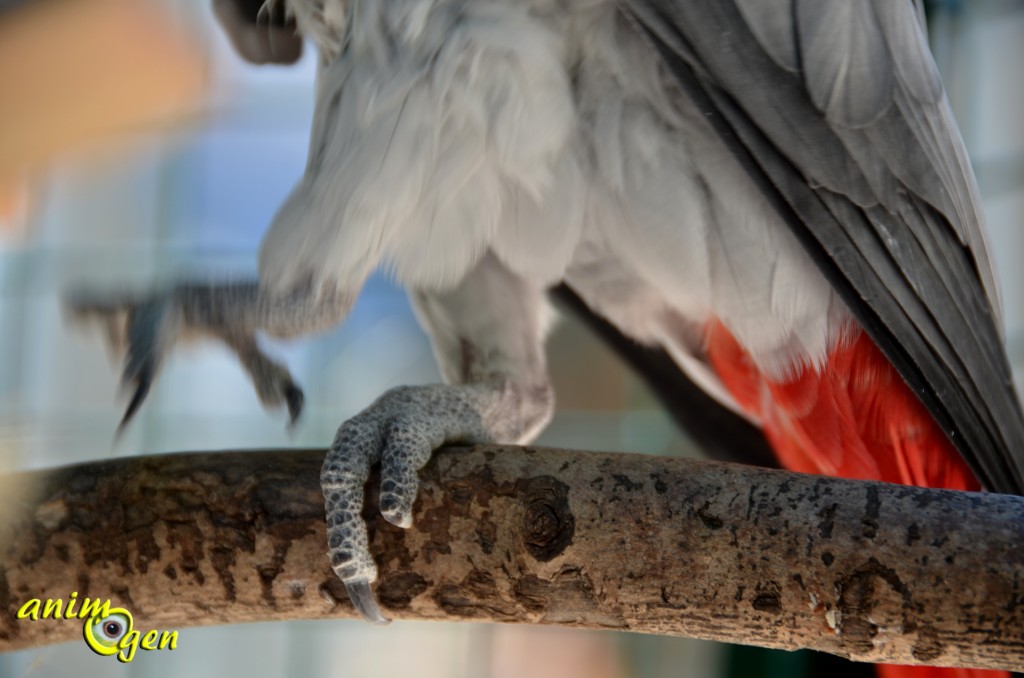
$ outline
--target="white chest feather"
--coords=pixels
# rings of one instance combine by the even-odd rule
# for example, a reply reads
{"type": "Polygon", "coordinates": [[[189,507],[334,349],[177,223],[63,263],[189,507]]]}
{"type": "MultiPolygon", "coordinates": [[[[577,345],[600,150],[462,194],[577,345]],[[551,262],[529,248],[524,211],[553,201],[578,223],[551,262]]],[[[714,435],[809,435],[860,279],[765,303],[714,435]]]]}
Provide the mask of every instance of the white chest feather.
{"type": "Polygon", "coordinates": [[[312,277],[316,283],[356,287],[371,268],[383,263],[407,286],[435,288],[457,283],[488,249],[504,243],[509,251],[542,252],[555,263],[536,267],[535,274],[564,268],[580,231],[582,185],[579,164],[570,160],[575,117],[566,58],[566,39],[548,17],[536,16],[528,5],[505,1],[353,0],[348,14],[353,18],[339,56],[321,69],[308,171],[280,212],[264,244],[260,274],[272,285],[288,286],[312,277]]]}
{"type": "Polygon", "coordinates": [[[349,2],[291,2],[302,31],[317,38],[328,54],[321,72],[308,171],[278,215],[261,251],[261,276],[267,285],[285,287],[306,282],[352,290],[378,265],[388,266],[402,283],[417,288],[440,288],[458,281],[489,250],[516,272],[547,284],[566,278],[600,312],[638,339],[672,344],[679,317],[698,327],[712,316],[722,320],[765,371],[782,375],[798,361],[820,361],[849,316],[808,257],[699,113],[667,80],[654,53],[608,0],[578,1],[570,9],[555,0],[353,0],[349,2]]]}

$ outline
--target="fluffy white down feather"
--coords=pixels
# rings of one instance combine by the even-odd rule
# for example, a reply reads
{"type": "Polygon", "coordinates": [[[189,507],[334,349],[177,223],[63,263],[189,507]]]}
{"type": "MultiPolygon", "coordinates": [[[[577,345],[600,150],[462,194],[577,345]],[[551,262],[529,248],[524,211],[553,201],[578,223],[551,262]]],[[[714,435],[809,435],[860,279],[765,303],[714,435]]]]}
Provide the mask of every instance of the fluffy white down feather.
{"type": "Polygon", "coordinates": [[[355,291],[372,269],[383,264],[411,289],[442,289],[455,283],[490,250],[514,272],[549,285],[565,278],[597,311],[639,341],[662,344],[676,355],[700,355],[700,333],[679,331],[680,326],[700,327],[711,317],[720,318],[766,373],[781,377],[801,364],[819,364],[850,318],[846,308],[695,107],[670,83],[656,55],[609,0],[517,0],[288,0],[301,31],[319,42],[323,56],[308,170],[274,220],[261,252],[261,280],[276,290],[306,283],[355,291]]]}

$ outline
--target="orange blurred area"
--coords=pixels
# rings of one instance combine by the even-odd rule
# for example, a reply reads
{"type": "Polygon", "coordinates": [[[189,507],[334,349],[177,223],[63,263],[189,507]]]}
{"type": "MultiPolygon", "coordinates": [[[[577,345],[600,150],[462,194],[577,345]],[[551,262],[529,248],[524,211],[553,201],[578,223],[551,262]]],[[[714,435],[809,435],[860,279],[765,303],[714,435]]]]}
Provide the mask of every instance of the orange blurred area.
{"type": "Polygon", "coordinates": [[[10,235],[22,226],[30,201],[30,178],[63,152],[97,137],[124,130],[172,124],[195,111],[209,81],[205,47],[161,6],[129,0],[84,0],[72,2],[48,1],[29,4],[0,14],[0,87],[3,103],[0,107],[0,234],[10,235]]]}

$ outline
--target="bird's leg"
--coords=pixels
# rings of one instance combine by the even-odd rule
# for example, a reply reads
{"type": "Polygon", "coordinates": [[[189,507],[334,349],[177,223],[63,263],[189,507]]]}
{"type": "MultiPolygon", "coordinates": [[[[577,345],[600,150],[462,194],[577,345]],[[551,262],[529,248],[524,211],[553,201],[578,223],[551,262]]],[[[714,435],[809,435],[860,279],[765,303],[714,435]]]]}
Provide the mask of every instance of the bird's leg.
{"type": "Polygon", "coordinates": [[[367,527],[361,517],[364,489],[371,465],[381,462],[380,510],[387,521],[405,528],[413,523],[413,505],[418,489],[418,473],[435,449],[445,443],[526,442],[538,433],[552,415],[554,399],[547,374],[543,346],[546,307],[544,290],[511,273],[493,257],[487,257],[453,289],[443,293],[414,292],[413,300],[424,328],[429,332],[447,384],[403,387],[386,392],[365,410],[341,426],[325,460],[320,478],[326,504],[329,551],[332,568],[345,584],[354,605],[372,623],[386,623],[370,587],[378,573],[368,549],[367,527]]]}
{"type": "Polygon", "coordinates": [[[219,339],[234,351],[251,378],[262,403],[269,407],[286,405],[293,423],[302,409],[303,395],[286,368],[267,357],[256,344],[257,330],[276,337],[293,337],[327,329],[339,323],[350,309],[355,296],[300,288],[286,294],[272,294],[255,281],[223,284],[184,284],[173,287],[170,291],[139,298],[115,298],[109,295],[81,294],[68,302],[68,308],[76,319],[98,321],[105,327],[108,340],[115,352],[123,357],[122,385],[134,389],[121,428],[129,421],[143,401],[166,355],[180,341],[195,336],[219,339]]]}

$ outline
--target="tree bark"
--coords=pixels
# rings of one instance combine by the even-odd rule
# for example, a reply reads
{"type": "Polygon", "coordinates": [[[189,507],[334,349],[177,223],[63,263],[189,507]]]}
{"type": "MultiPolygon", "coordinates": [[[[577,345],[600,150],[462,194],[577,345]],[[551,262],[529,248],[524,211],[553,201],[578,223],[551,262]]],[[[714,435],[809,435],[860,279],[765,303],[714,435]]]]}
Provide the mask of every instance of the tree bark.
{"type": "MultiPolygon", "coordinates": [[[[413,529],[400,530],[377,515],[375,480],[367,492],[371,547],[382,572],[375,589],[386,612],[396,618],[534,623],[676,635],[787,649],[811,648],[863,660],[1024,670],[1024,497],[921,489],[674,458],[495,446],[442,449],[424,470],[413,529]]],[[[30,599],[107,598],[132,612],[139,631],[247,621],[352,617],[353,611],[326,558],[323,500],[317,484],[323,451],[282,450],[136,457],[18,475],[18,486],[32,489],[32,499],[18,501],[0,536],[0,650],[81,638],[82,621],[16,619],[18,608],[30,599]]]]}

